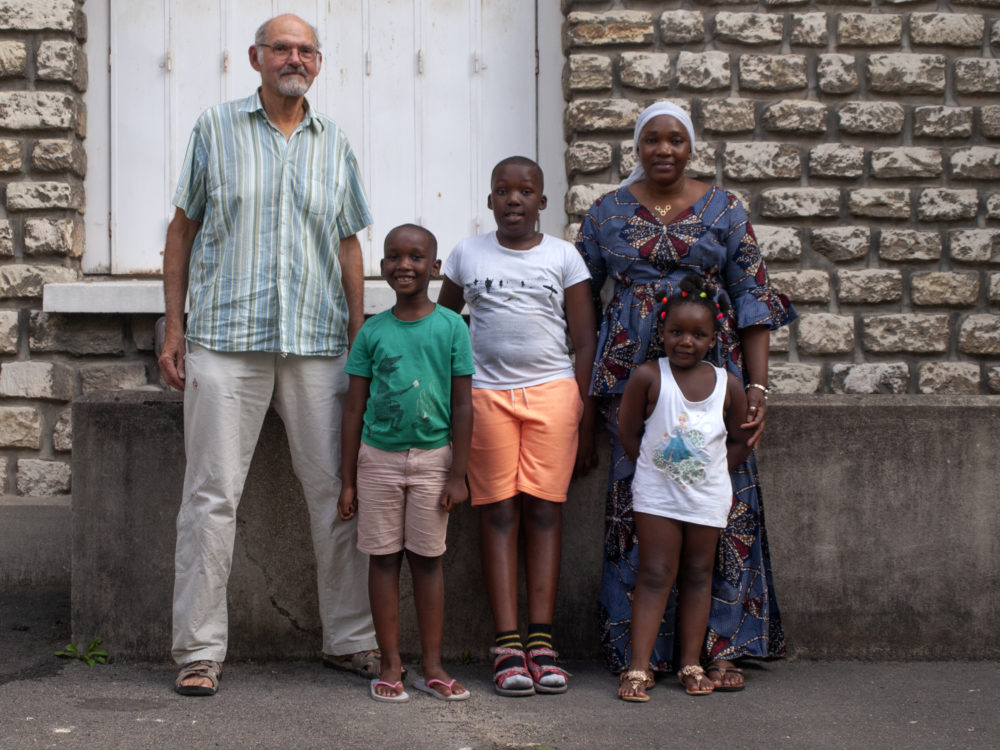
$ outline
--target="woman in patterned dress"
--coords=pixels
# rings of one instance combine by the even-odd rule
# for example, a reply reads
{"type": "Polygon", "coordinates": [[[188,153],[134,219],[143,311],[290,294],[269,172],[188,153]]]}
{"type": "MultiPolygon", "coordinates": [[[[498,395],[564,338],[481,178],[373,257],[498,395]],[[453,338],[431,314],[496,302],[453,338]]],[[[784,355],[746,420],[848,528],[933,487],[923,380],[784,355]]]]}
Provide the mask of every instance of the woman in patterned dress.
{"type": "MultiPolygon", "coordinates": [[[[578,246],[590,269],[595,298],[609,276],[614,281],[613,295],[602,318],[591,389],[600,401],[612,448],[605,526],[605,557],[601,593],[602,639],[609,668],[618,673],[629,665],[631,603],[638,562],[638,549],[631,512],[631,481],[635,467],[625,454],[617,433],[618,409],[626,381],[634,366],[664,355],[653,315],[656,301],[671,294],[684,276],[695,272],[732,305],[708,360],[739,376],[747,389],[749,407],[745,426],[755,431],[751,444],[757,444],[765,423],[769,332],[797,317],[787,298],[772,288],[747,213],[737,198],[724,190],[684,176],[684,168],[696,144],[690,117],[676,105],[661,101],[643,111],[635,127],[636,168],[620,187],[596,200],[582,221],[578,246]]],[[[784,638],[774,591],[754,454],[732,474],[734,500],[728,524],[721,537],[713,579],[712,605],[705,645],[709,677],[719,690],[742,690],[744,678],[734,662],[743,656],[772,657],[785,654],[784,638]]],[[[649,665],[656,673],[673,669],[674,604],[671,596],[649,665]]]]}

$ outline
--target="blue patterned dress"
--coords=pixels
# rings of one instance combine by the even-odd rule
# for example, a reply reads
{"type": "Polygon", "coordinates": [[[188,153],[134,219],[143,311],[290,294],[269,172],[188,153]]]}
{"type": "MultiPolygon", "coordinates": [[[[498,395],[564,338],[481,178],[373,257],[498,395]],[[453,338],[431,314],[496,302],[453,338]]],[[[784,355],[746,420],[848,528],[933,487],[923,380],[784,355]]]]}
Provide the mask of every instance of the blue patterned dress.
{"type": "MultiPolygon", "coordinates": [[[[658,300],[672,292],[683,277],[695,272],[733,306],[707,359],[747,382],[738,330],[763,324],[775,330],[797,317],[788,300],[770,286],[763,260],[745,210],[732,194],[714,186],[688,209],[664,225],[624,187],[600,197],[583,219],[578,247],[591,273],[595,297],[610,275],[615,291],[602,316],[591,390],[600,400],[612,451],[605,524],[605,556],[601,593],[602,641],[609,668],[617,672],[628,667],[631,656],[631,606],[638,562],[638,548],[632,516],[631,482],[635,467],[625,454],[617,432],[618,408],[627,378],[635,366],[664,355],[654,318],[658,300]]],[[[734,503],[718,549],[705,651],[709,659],[782,656],[786,649],[774,590],[754,454],[732,474],[734,503]]],[[[671,595],[651,658],[651,667],[658,672],[673,669],[675,605],[671,595]]]]}

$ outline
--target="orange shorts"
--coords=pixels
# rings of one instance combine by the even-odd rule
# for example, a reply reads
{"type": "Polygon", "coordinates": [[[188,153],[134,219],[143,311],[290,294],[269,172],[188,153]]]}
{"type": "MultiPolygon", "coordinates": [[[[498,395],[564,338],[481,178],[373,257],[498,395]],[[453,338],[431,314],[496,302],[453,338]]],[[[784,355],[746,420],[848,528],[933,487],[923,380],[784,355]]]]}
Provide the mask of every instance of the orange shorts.
{"type": "Polygon", "coordinates": [[[505,390],[473,388],[472,399],[474,419],[468,474],[472,505],[483,505],[507,499],[523,493],[554,502],[564,502],[575,463],[583,405],[576,380],[572,378],[563,378],[534,386],[505,390]]]}

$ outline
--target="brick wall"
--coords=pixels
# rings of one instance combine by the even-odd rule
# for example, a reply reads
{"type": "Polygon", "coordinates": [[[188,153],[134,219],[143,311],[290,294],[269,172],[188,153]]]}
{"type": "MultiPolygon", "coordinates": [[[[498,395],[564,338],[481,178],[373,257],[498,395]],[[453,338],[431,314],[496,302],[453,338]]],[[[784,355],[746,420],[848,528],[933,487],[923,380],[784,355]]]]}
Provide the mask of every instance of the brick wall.
{"type": "Polygon", "coordinates": [[[82,94],[87,86],[85,52],[86,21],[79,0],[0,0],[0,495],[52,496],[69,494],[72,436],[69,403],[77,394],[105,388],[145,387],[153,373],[151,317],[49,315],[41,311],[43,284],[78,279],[83,242],[86,115],[82,94]]]}
{"type": "Polygon", "coordinates": [[[564,39],[567,58],[565,73],[569,235],[594,198],[615,185],[633,166],[631,131],[638,113],[653,100],[671,99],[691,112],[700,144],[687,172],[738,193],[750,212],[774,281],[796,303],[801,320],[772,336],[771,380],[780,392],[1000,394],[1000,186],[1000,57],[1000,1],[958,0],[945,12],[934,2],[829,3],[800,0],[660,2],[568,0],[564,39]]]}

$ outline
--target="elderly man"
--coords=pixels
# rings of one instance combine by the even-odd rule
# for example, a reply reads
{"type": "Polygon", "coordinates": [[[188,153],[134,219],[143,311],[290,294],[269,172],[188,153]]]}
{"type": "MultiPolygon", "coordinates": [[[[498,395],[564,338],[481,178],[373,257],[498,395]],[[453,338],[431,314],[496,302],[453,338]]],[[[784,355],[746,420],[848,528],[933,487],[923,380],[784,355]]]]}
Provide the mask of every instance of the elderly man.
{"type": "Polygon", "coordinates": [[[363,322],[363,267],[357,232],[372,223],[357,164],[345,135],[333,121],[311,109],[304,96],[322,66],[316,30],[295,15],[281,15],[262,24],[248,53],[251,66],[260,73],[261,86],[248,98],[219,105],[202,114],[194,127],[174,200],[176,212],[168,228],[164,260],[165,336],[159,363],[165,382],[184,391],[186,474],[177,525],[172,656],[182,666],[174,687],[183,695],[215,694],[228,640],[226,591],[232,558],[238,504],[265,413],[272,401],[285,425],[296,475],[302,484],[309,511],[317,571],[325,664],[377,677],[379,660],[367,596],[367,558],[357,551],[355,523],[338,519],[340,424],[349,378],[342,372],[348,346],[363,322]],[[183,315],[186,294],[190,310],[185,334],[183,315]]]}

